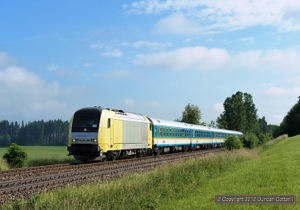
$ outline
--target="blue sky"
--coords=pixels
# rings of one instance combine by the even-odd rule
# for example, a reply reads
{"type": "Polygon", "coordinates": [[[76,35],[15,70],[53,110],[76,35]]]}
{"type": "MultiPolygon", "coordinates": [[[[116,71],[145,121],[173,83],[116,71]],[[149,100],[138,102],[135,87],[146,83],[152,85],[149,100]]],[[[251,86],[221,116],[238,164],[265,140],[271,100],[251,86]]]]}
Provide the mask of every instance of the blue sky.
{"type": "Polygon", "coordinates": [[[57,119],[68,120],[74,111],[83,107],[96,105],[140,113],[157,118],[173,120],[181,116],[185,106],[189,103],[196,105],[201,109],[203,121],[208,123],[218,117],[223,111],[223,102],[238,91],[246,92],[252,95],[260,118],[264,116],[269,124],[279,124],[290,109],[298,100],[300,92],[300,0],[244,0],[236,1],[185,0],[104,1],[62,0],[40,1],[36,0],[20,1],[0,0],[0,120],[25,121],[57,119]]]}

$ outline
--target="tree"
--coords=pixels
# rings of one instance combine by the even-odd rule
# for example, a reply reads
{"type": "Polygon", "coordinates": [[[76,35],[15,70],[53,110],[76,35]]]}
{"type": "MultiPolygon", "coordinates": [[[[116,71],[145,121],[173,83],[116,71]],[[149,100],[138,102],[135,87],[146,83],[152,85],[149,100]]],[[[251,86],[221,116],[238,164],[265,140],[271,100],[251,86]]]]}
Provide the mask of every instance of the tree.
{"type": "Polygon", "coordinates": [[[209,124],[208,125],[208,126],[213,128],[217,128],[216,122],[212,120],[211,120],[209,124]]]}
{"type": "Polygon", "coordinates": [[[257,111],[253,102],[251,94],[239,92],[238,90],[238,92],[230,97],[226,98],[225,102],[223,103],[224,109],[223,113],[218,117],[217,122],[219,128],[221,128],[240,131],[244,133],[249,133],[254,132],[258,129],[257,111]]]}
{"type": "Polygon", "coordinates": [[[258,127],[258,122],[257,109],[256,109],[251,95],[247,93],[245,93],[243,94],[244,98],[244,105],[246,113],[246,127],[245,129],[246,133],[249,133],[257,131],[258,127]]]}
{"type": "Polygon", "coordinates": [[[23,167],[28,156],[27,154],[21,147],[14,143],[12,143],[9,147],[7,151],[4,155],[3,158],[8,164],[11,168],[18,168],[23,167]]]}
{"type": "Polygon", "coordinates": [[[287,134],[290,136],[292,136],[300,134],[300,96],[299,99],[297,103],[292,107],[288,113],[284,118],[280,126],[276,132],[277,135],[286,134],[287,134]]]}
{"type": "Polygon", "coordinates": [[[266,121],[264,115],[262,118],[258,120],[260,130],[264,133],[267,133],[268,131],[268,125],[266,121]]]}
{"type": "Polygon", "coordinates": [[[8,134],[4,134],[6,135],[0,135],[0,147],[6,147],[10,144],[11,138],[8,134]]]}
{"type": "Polygon", "coordinates": [[[185,110],[182,113],[182,117],[183,118],[175,120],[178,121],[193,124],[199,125],[201,124],[200,121],[202,117],[201,111],[200,110],[198,106],[194,105],[189,103],[189,104],[185,106],[185,110]]]}

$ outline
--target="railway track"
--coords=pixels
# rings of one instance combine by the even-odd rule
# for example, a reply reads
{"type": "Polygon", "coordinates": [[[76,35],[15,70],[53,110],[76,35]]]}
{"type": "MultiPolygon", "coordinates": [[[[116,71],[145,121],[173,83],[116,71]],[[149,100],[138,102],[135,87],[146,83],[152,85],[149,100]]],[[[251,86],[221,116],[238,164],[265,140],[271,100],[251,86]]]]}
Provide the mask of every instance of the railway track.
{"type": "Polygon", "coordinates": [[[28,197],[33,194],[38,192],[51,190],[56,188],[65,186],[69,184],[77,184],[86,183],[94,181],[101,181],[105,180],[128,173],[141,170],[148,170],[161,164],[171,163],[189,158],[204,156],[214,153],[218,153],[223,151],[223,149],[216,149],[210,150],[203,151],[203,150],[185,153],[177,153],[159,156],[155,157],[135,158],[123,160],[106,162],[99,162],[83,164],[62,164],[28,168],[24,168],[4,171],[0,171],[0,206],[6,202],[28,197]]]}

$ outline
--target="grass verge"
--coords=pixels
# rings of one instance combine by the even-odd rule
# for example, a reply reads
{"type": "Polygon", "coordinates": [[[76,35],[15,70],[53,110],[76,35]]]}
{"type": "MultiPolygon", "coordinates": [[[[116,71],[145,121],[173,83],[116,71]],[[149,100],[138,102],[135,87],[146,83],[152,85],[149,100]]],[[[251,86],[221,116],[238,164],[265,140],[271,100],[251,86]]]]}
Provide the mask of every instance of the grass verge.
{"type": "MultiPolygon", "coordinates": [[[[45,165],[64,163],[74,163],[75,161],[74,157],[70,156],[67,156],[68,152],[67,151],[66,146],[21,146],[27,153],[28,155],[28,159],[25,166],[29,167],[45,165]]],[[[4,170],[8,169],[8,167],[2,157],[7,152],[7,148],[0,148],[0,170],[4,170]]]]}

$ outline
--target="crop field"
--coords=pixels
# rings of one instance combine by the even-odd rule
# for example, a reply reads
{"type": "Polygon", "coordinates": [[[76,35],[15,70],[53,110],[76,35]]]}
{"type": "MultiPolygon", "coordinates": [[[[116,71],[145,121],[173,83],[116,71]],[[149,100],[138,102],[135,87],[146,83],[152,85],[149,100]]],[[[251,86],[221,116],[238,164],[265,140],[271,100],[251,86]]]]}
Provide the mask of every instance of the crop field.
{"type": "Polygon", "coordinates": [[[90,185],[85,185],[78,187],[69,187],[46,193],[37,195],[28,200],[21,201],[5,207],[9,209],[15,208],[28,209],[36,208],[61,209],[300,209],[300,204],[215,204],[214,199],[214,195],[293,195],[299,198],[300,194],[299,166],[300,154],[300,136],[295,137],[283,139],[272,144],[263,146],[252,150],[241,150],[213,156],[202,159],[193,159],[172,165],[163,166],[146,173],[138,173],[122,177],[108,182],[90,185]]]}
{"type": "MultiPolygon", "coordinates": [[[[68,152],[67,151],[67,147],[65,146],[21,146],[27,153],[28,155],[27,166],[35,166],[42,165],[59,163],[68,162],[74,162],[74,158],[71,156],[67,156],[68,152]]],[[[8,148],[0,148],[0,169],[7,169],[7,167],[4,162],[2,158],[5,153],[6,153],[7,149],[8,148]]]]}

